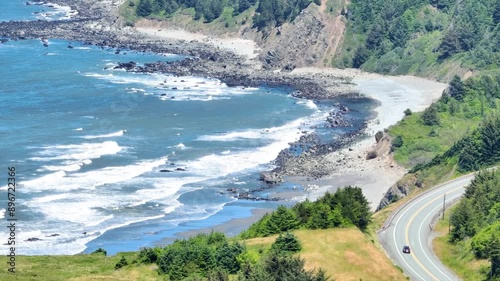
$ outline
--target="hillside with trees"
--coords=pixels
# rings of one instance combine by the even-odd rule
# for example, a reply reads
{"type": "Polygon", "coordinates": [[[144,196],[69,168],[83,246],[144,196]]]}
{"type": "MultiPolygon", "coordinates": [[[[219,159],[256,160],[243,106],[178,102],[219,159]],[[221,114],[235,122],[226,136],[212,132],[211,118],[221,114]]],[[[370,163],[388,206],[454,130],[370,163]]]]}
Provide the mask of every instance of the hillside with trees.
{"type": "Polygon", "coordinates": [[[374,0],[353,0],[346,15],[348,24],[341,55],[335,59],[334,65],[340,67],[353,67],[376,72],[390,74],[413,74],[436,77],[446,80],[451,79],[450,73],[464,73],[469,70],[481,70],[496,69],[500,63],[500,0],[429,1],[413,0],[392,0],[388,1],[374,0]]]}
{"type": "Polygon", "coordinates": [[[457,248],[459,252],[473,252],[476,259],[481,260],[489,260],[490,264],[489,270],[484,270],[483,276],[485,280],[500,280],[500,172],[496,170],[480,172],[466,189],[464,197],[452,212],[450,217],[451,231],[449,235],[449,241],[457,248]]]}
{"type": "MultiPolygon", "coordinates": [[[[157,18],[163,18],[170,17],[180,10],[185,9],[194,9],[194,15],[193,20],[201,20],[205,23],[209,23],[225,14],[232,16],[236,16],[252,8],[256,11],[253,17],[253,27],[260,30],[266,27],[274,27],[282,25],[285,21],[291,21],[304,9],[311,3],[311,0],[139,0],[135,11],[137,16],[144,17],[153,16],[157,18]]],[[[137,4],[132,0],[129,0],[129,6],[133,7],[137,4]]]]}

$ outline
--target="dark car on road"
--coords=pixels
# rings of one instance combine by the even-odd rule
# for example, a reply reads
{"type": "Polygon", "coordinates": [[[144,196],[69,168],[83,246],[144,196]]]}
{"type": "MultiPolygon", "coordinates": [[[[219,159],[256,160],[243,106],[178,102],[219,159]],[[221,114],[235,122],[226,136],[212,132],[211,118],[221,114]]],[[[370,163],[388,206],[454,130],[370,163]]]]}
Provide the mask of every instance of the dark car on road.
{"type": "Polygon", "coordinates": [[[402,253],[410,254],[411,252],[410,247],[406,245],[404,246],[402,251],[404,252],[402,253]]]}

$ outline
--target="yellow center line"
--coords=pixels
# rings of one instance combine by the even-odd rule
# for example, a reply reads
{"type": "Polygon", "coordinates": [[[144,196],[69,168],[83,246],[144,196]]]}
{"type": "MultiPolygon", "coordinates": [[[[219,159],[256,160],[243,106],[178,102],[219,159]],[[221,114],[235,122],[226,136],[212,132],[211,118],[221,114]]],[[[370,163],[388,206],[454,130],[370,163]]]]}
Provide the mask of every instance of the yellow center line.
{"type": "MultiPolygon", "coordinates": [[[[405,240],[407,245],[410,245],[409,240],[409,227],[412,223],[416,216],[424,209],[431,204],[436,201],[442,198],[438,197],[428,202],[415,212],[407,224],[405,230],[405,240]]],[[[411,255],[421,268],[436,281],[440,281],[437,277],[432,274],[420,261],[415,255],[413,251],[412,251],[411,255]]],[[[459,187],[445,193],[451,193],[464,187],[459,187]]]]}

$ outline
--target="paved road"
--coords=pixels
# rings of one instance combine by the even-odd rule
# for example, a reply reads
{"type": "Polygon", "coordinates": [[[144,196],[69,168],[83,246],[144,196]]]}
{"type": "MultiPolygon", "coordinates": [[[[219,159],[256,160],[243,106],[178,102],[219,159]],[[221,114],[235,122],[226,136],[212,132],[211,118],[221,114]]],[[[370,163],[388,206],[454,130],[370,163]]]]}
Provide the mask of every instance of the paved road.
{"type": "Polygon", "coordinates": [[[425,281],[452,281],[460,279],[439,261],[432,251],[432,245],[430,237],[431,232],[430,225],[432,219],[443,207],[443,199],[446,195],[446,202],[450,202],[459,198],[464,192],[464,188],[473,179],[474,175],[468,175],[441,185],[417,197],[406,204],[391,218],[389,218],[384,227],[378,234],[384,248],[392,260],[398,265],[402,267],[404,271],[412,280],[425,281]],[[401,252],[404,245],[409,245],[411,249],[411,254],[405,254],[401,252]]]}

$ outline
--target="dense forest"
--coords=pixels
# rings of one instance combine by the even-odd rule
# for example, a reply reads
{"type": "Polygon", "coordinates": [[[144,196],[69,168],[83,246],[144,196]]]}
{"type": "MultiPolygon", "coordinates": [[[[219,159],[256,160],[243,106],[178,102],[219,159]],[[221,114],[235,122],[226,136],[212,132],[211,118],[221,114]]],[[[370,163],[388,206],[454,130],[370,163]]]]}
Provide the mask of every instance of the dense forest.
{"type": "MultiPolygon", "coordinates": [[[[152,15],[161,16],[170,16],[180,9],[187,9],[191,8],[195,10],[194,20],[202,20],[207,23],[219,18],[225,11],[230,13],[235,16],[248,10],[256,6],[255,13],[253,20],[253,27],[260,29],[270,26],[272,27],[280,25],[287,21],[291,21],[304,9],[311,3],[311,0],[217,0],[140,0],[137,6],[136,11],[137,16],[144,17],[152,15]]],[[[129,6],[135,6],[135,2],[130,0],[129,6]]]]}
{"type": "Polygon", "coordinates": [[[464,197],[453,211],[451,215],[450,222],[452,227],[449,238],[452,243],[461,243],[462,247],[466,247],[470,249],[478,259],[489,259],[491,263],[490,271],[484,274],[485,280],[500,280],[500,173],[496,170],[480,172],[466,189],[464,197]],[[467,240],[471,243],[463,243],[467,240]]]}
{"type": "Polygon", "coordinates": [[[444,69],[432,68],[436,65],[440,65],[446,60],[471,69],[487,69],[496,68],[500,63],[500,0],[466,0],[460,1],[442,0],[392,0],[388,1],[376,0],[353,0],[347,13],[348,23],[348,29],[344,40],[342,56],[336,59],[335,66],[362,68],[369,71],[398,74],[406,73],[427,74],[429,70],[446,73],[451,65],[446,65],[444,69]]]}

